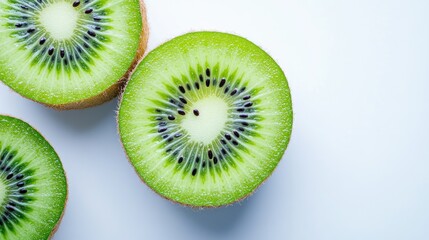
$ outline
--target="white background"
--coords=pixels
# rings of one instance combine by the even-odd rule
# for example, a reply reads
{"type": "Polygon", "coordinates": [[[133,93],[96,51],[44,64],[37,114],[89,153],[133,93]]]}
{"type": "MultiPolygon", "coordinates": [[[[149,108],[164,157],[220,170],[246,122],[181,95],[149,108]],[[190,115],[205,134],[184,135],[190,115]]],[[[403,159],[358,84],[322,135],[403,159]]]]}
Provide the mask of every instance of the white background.
{"type": "Polygon", "coordinates": [[[429,0],[400,1],[394,0],[267,0],[261,1],[239,0],[193,1],[161,0],[147,0],[148,15],[151,32],[149,50],[173,37],[192,30],[214,30],[230,32],[244,36],[259,45],[273,56],[283,68],[289,80],[294,104],[294,131],[288,150],[272,177],[250,198],[231,207],[198,211],[173,204],[155,194],[141,182],[126,159],[117,134],[115,120],[116,100],[95,108],[79,111],[57,112],[22,98],[4,86],[0,84],[0,112],[22,118],[42,132],[55,148],[62,159],[69,181],[69,200],[62,224],[54,239],[58,240],[159,239],[300,239],[429,239],[429,58],[429,0]]]}

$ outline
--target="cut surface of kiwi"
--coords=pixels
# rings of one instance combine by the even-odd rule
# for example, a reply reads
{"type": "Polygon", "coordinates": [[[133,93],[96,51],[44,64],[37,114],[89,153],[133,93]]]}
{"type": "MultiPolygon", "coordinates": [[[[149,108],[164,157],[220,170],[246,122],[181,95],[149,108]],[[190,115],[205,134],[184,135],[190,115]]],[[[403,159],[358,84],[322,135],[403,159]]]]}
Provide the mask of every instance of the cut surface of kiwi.
{"type": "Polygon", "coordinates": [[[99,104],[116,96],[119,91],[120,81],[126,79],[142,56],[146,47],[148,30],[147,30],[145,10],[142,0],[36,0],[32,1],[24,0],[0,0],[0,40],[2,47],[0,54],[0,80],[17,92],[25,97],[52,107],[63,109],[83,108],[99,104]]]}
{"type": "Polygon", "coordinates": [[[29,125],[21,120],[7,116],[0,115],[0,239],[9,239],[26,240],[33,239],[37,240],[50,238],[58,226],[62,216],[65,207],[67,196],[67,183],[62,164],[58,156],[50,144],[44,139],[42,135],[29,125]]]}
{"type": "Polygon", "coordinates": [[[286,78],[282,70],[270,56],[256,45],[241,37],[225,33],[213,32],[195,32],[183,35],[165,43],[148,54],[138,67],[125,88],[119,109],[118,126],[123,145],[130,161],[141,178],[148,186],[166,198],[185,205],[200,207],[210,207],[226,205],[244,198],[254,191],[273,171],[282,157],[290,139],[292,127],[292,106],[290,92],[286,78]]]}

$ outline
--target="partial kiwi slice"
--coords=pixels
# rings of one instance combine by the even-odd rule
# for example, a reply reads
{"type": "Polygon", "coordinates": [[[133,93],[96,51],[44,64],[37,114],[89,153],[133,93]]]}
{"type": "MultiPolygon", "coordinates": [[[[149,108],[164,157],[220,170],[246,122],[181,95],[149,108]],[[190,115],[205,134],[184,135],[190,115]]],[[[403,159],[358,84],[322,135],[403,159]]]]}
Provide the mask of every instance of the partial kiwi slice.
{"type": "Polygon", "coordinates": [[[286,78],[282,70],[268,54],[251,42],[241,37],[229,34],[216,32],[195,32],[178,37],[162,45],[150,53],[140,64],[127,85],[122,97],[118,119],[119,130],[122,142],[130,161],[144,182],[161,195],[173,201],[186,205],[202,207],[220,206],[232,203],[249,195],[271,174],[282,157],[290,139],[292,124],[292,106],[290,92],[286,78]]]}
{"type": "Polygon", "coordinates": [[[21,240],[38,239],[48,239],[54,232],[58,226],[62,216],[65,207],[67,196],[67,184],[65,174],[60,159],[50,144],[44,139],[42,135],[29,125],[21,120],[7,116],[0,115],[0,239],[14,239],[21,240]]]}
{"type": "Polygon", "coordinates": [[[0,0],[0,41],[3,47],[0,53],[0,80],[20,94],[30,99],[58,109],[72,109],[89,107],[102,103],[115,97],[119,91],[122,82],[128,79],[130,73],[143,55],[146,47],[148,30],[143,0],[0,0]]]}

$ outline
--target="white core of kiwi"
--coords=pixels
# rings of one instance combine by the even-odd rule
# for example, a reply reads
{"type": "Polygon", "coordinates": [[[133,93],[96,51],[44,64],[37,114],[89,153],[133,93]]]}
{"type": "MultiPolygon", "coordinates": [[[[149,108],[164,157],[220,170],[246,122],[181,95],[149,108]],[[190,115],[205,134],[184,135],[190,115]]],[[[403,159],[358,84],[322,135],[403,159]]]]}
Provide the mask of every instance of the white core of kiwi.
{"type": "Polygon", "coordinates": [[[210,144],[213,140],[217,138],[219,134],[225,126],[225,124],[228,120],[228,105],[223,99],[213,95],[204,98],[199,100],[192,104],[191,108],[193,112],[186,115],[182,121],[181,125],[186,131],[189,135],[191,141],[200,142],[204,144],[210,144]]]}
{"type": "Polygon", "coordinates": [[[78,13],[74,7],[68,2],[57,2],[49,5],[41,11],[40,16],[40,21],[42,25],[46,30],[54,39],[59,40],[70,39],[68,38],[72,37],[77,25],[78,17],[78,13]]]}

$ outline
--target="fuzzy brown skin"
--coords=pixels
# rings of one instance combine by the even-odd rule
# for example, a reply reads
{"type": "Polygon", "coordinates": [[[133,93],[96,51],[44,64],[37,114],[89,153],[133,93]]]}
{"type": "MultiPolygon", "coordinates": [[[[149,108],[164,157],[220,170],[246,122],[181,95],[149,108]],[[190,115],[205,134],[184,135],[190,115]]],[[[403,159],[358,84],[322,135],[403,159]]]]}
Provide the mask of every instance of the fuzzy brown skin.
{"type": "Polygon", "coordinates": [[[113,99],[120,93],[120,91],[128,80],[138,64],[143,57],[146,50],[149,34],[149,26],[148,28],[146,9],[145,5],[144,0],[140,0],[140,10],[142,18],[142,29],[139,42],[139,47],[137,51],[136,55],[130,67],[124,75],[114,84],[103,92],[96,96],[89,98],[81,100],[81,101],[63,104],[54,105],[38,102],[44,105],[57,110],[63,110],[82,109],[91,107],[96,106],[113,99]]]}

